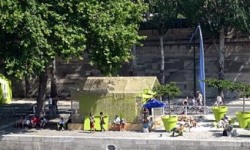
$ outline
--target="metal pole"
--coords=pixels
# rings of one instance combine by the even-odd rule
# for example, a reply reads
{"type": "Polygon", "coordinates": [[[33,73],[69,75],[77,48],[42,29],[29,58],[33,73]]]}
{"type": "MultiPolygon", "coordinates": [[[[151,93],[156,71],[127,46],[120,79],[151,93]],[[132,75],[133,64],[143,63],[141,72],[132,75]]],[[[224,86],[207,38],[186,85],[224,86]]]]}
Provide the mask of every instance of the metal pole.
{"type": "Polygon", "coordinates": [[[193,65],[194,63],[193,70],[193,94],[195,98],[196,96],[196,52],[195,45],[196,47],[195,42],[195,37],[194,35],[193,49],[193,65]]]}

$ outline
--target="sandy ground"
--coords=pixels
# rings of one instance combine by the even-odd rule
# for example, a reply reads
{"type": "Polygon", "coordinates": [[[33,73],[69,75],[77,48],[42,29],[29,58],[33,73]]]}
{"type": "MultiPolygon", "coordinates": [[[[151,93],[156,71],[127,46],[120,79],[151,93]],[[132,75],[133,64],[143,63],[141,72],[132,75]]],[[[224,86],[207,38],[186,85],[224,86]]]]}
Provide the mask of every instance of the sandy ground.
{"type": "MultiPolygon", "coordinates": [[[[198,122],[198,127],[194,128],[191,128],[190,133],[187,128],[183,135],[183,136],[174,137],[170,137],[171,133],[164,131],[163,127],[159,127],[154,131],[147,133],[127,131],[121,132],[123,131],[111,131],[90,133],[89,131],[78,130],[70,131],[67,130],[63,131],[57,131],[56,129],[48,128],[42,129],[38,128],[26,129],[13,128],[13,124],[17,118],[11,118],[1,119],[0,124],[0,134],[8,136],[66,136],[92,137],[101,138],[107,137],[110,138],[131,138],[162,139],[166,139],[170,138],[175,139],[182,139],[189,140],[193,139],[202,140],[211,140],[209,141],[216,140],[232,140],[249,141],[250,135],[250,130],[240,129],[236,124],[235,129],[237,130],[238,136],[236,137],[226,137],[222,136],[222,130],[224,129],[214,127],[212,126],[213,120],[213,115],[207,115],[205,120],[198,122]]],[[[59,106],[66,109],[70,108],[70,101],[59,101],[59,106]]],[[[23,100],[19,100],[14,103],[34,103],[34,101],[23,100]]]]}

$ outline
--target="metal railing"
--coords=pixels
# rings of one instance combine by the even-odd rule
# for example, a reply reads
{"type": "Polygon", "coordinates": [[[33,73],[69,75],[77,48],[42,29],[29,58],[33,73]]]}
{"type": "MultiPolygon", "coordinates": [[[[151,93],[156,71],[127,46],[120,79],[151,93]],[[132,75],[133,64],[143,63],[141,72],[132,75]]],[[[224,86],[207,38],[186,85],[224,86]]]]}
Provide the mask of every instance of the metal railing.
{"type": "Polygon", "coordinates": [[[204,115],[204,111],[206,115],[207,114],[210,114],[212,112],[209,106],[191,106],[175,105],[171,105],[170,108],[170,110],[168,106],[164,108],[164,112],[167,116],[171,110],[171,114],[177,115],[181,115],[185,114],[190,115],[204,115]],[[204,110],[205,108],[205,112],[204,110]]]}

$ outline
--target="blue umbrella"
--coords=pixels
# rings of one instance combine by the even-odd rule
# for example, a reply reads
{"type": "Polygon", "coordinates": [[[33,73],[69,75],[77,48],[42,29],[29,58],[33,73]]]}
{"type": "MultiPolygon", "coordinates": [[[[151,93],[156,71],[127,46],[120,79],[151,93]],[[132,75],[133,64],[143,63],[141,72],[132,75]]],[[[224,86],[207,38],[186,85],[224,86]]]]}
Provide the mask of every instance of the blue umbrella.
{"type": "Polygon", "coordinates": [[[147,103],[143,105],[143,107],[148,109],[160,107],[164,107],[165,105],[165,104],[156,99],[152,98],[154,99],[149,99],[151,100],[147,101],[147,103]]]}

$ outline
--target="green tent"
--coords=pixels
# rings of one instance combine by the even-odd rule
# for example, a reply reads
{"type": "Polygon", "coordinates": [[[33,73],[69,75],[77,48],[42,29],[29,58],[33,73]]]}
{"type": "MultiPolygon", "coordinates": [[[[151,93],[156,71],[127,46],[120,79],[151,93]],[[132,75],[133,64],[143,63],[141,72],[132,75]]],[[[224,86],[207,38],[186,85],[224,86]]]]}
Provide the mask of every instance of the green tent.
{"type": "Polygon", "coordinates": [[[0,89],[0,104],[3,104],[10,103],[12,99],[12,92],[11,85],[11,81],[7,79],[4,75],[0,74],[0,86],[1,84],[0,89]]]}
{"type": "Polygon", "coordinates": [[[84,116],[89,117],[89,113],[92,112],[96,117],[102,112],[109,117],[109,122],[113,121],[116,115],[118,115],[126,120],[126,122],[134,123],[138,123],[144,99],[142,96],[146,89],[152,90],[154,86],[159,85],[159,80],[155,77],[88,77],[84,85],[80,88],[81,90],[76,92],[72,92],[72,98],[78,100],[79,100],[79,113],[84,116]]]}

